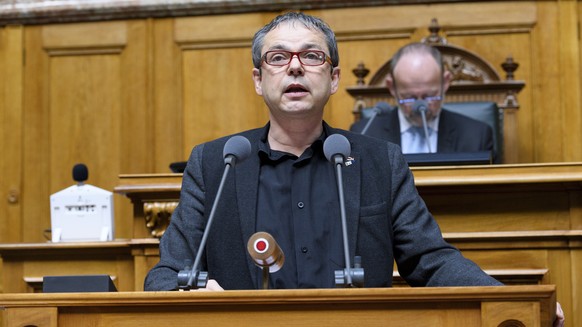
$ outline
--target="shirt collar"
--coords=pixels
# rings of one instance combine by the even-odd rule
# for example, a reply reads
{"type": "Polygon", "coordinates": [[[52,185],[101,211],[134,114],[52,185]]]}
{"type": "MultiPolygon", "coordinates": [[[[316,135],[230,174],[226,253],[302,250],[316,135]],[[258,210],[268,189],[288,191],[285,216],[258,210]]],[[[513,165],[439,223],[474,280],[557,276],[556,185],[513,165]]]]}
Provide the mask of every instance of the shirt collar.
{"type": "MultiPolygon", "coordinates": [[[[283,160],[286,158],[296,158],[296,156],[292,154],[280,151],[272,150],[268,142],[268,133],[270,129],[270,121],[265,127],[262,135],[258,143],[258,154],[261,161],[265,160],[276,161],[283,160]]],[[[323,153],[323,144],[328,135],[330,135],[330,131],[331,127],[323,121],[323,129],[321,134],[318,139],[313,142],[310,147],[306,149],[304,153],[301,157],[308,155],[308,158],[312,156],[313,152],[319,152],[323,153]]]]}

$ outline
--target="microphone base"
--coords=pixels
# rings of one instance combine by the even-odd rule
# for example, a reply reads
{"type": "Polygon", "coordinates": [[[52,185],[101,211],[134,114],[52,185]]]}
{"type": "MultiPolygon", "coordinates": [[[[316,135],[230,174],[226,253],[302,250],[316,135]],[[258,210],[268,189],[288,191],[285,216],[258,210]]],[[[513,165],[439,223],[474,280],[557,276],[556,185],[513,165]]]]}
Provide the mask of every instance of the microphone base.
{"type": "Polygon", "coordinates": [[[336,287],[340,288],[355,287],[360,288],[364,287],[364,268],[350,268],[348,273],[349,270],[345,268],[341,270],[335,270],[335,281],[336,287]],[[351,276],[351,284],[348,283],[348,277],[347,279],[348,274],[351,276]]]}
{"type": "Polygon", "coordinates": [[[178,288],[182,290],[186,290],[204,288],[206,287],[208,280],[208,272],[204,271],[194,271],[191,269],[185,269],[178,272],[178,288]],[[189,280],[193,281],[193,285],[189,285],[189,280]],[[194,277],[191,276],[194,275],[194,277]]]}

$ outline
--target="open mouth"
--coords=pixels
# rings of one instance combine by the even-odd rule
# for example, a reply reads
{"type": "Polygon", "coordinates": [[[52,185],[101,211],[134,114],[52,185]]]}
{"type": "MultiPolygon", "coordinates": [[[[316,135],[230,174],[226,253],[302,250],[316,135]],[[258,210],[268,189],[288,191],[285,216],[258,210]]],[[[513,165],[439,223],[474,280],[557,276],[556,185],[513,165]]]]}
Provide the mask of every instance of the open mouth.
{"type": "Polygon", "coordinates": [[[307,89],[304,87],[300,85],[290,85],[285,91],[285,93],[302,93],[307,92],[307,89]]]}

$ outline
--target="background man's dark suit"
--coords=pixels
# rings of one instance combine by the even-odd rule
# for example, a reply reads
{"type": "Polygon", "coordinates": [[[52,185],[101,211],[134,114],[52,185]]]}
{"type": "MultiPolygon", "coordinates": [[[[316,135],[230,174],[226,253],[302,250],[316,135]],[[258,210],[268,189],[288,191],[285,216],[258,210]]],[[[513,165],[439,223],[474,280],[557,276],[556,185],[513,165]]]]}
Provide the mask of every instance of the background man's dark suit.
{"type": "MultiPolygon", "coordinates": [[[[344,183],[350,255],[361,255],[365,274],[365,287],[391,286],[394,258],[398,262],[399,272],[411,286],[500,285],[497,281],[486,274],[472,262],[464,258],[458,250],[444,241],[439,228],[417,192],[412,175],[399,149],[391,143],[324,126],[328,133],[339,133],[345,135],[351,143],[351,164],[342,168],[344,183]]],[[[240,133],[251,141],[252,149],[251,156],[236,167],[228,177],[214,223],[210,231],[202,268],[225,289],[258,289],[260,271],[248,256],[246,249],[246,241],[255,231],[257,196],[260,166],[257,145],[267,127],[240,133]]],[[[160,248],[161,260],[149,273],[145,282],[145,290],[176,290],[177,271],[184,269],[184,260],[189,259],[193,261],[223,172],[223,148],[227,138],[222,138],[194,148],[184,173],[180,203],[173,214],[170,225],[161,239],[160,248]]],[[[336,188],[336,180],[329,180],[329,188],[336,188]]]]}
{"type": "MultiPolygon", "coordinates": [[[[491,127],[484,123],[450,111],[443,108],[440,113],[437,144],[437,152],[451,153],[452,152],[473,152],[493,150],[493,132],[491,127]]],[[[401,134],[397,108],[393,108],[389,112],[377,116],[368,129],[366,135],[389,141],[396,144],[401,145],[401,134]]],[[[351,126],[350,130],[355,132],[360,133],[366,125],[367,119],[362,119],[351,126]]]]}

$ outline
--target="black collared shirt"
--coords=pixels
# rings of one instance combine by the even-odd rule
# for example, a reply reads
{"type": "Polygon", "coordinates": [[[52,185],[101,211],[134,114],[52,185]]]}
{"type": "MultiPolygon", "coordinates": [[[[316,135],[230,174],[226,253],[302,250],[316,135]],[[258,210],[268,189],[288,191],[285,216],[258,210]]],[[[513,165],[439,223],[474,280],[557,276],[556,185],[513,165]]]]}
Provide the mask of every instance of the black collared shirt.
{"type": "MultiPolygon", "coordinates": [[[[286,257],[282,269],[270,275],[269,288],[335,288],[334,271],[344,268],[343,247],[338,193],[334,167],[325,157],[323,150],[323,143],[328,133],[324,130],[321,136],[299,157],[289,153],[271,150],[267,140],[268,130],[259,143],[259,155],[261,163],[257,209],[256,230],[269,232],[280,246],[286,257]]],[[[260,279],[257,285],[262,285],[260,279]]]]}

